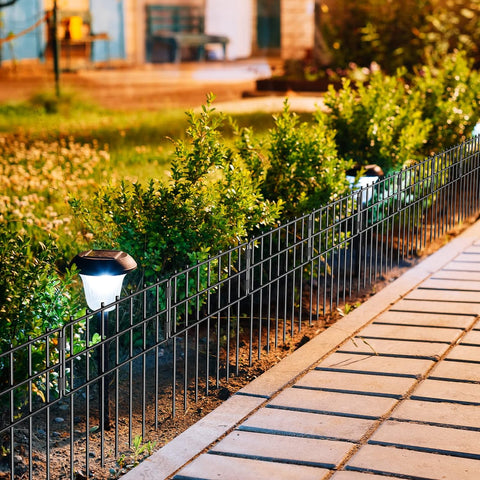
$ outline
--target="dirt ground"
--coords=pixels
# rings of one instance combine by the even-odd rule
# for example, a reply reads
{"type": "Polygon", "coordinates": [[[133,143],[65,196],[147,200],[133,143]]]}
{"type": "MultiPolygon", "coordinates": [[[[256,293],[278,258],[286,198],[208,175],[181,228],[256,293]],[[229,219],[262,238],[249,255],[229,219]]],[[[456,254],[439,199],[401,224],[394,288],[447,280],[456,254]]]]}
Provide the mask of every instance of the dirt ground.
{"type": "MultiPolygon", "coordinates": [[[[292,110],[299,112],[312,112],[322,105],[322,93],[296,92],[256,92],[256,79],[282,71],[277,60],[254,59],[232,62],[183,63],[179,65],[164,64],[131,68],[111,68],[85,69],[74,72],[61,72],[59,85],[62,92],[73,92],[106,108],[114,110],[156,110],[170,108],[190,109],[204,105],[207,93],[215,93],[217,108],[226,113],[244,113],[254,111],[278,112],[282,110],[284,97],[288,96],[292,110]]],[[[0,103],[25,100],[39,92],[55,92],[55,79],[52,69],[47,65],[24,65],[14,68],[0,67],[0,103]]]]}
{"type": "MultiPolygon", "coordinates": [[[[84,96],[107,108],[126,110],[133,109],[154,109],[174,107],[191,108],[204,103],[206,94],[212,91],[216,96],[218,102],[227,102],[241,99],[244,93],[255,92],[254,74],[248,75],[248,68],[230,66],[222,70],[217,64],[210,70],[206,67],[202,70],[197,66],[188,65],[176,68],[171,66],[148,68],[128,68],[80,70],[76,72],[60,72],[60,90],[80,92],[84,96]]],[[[21,66],[14,69],[4,67],[0,69],[0,103],[23,100],[41,91],[55,91],[55,78],[53,72],[45,66],[21,66]]]]}

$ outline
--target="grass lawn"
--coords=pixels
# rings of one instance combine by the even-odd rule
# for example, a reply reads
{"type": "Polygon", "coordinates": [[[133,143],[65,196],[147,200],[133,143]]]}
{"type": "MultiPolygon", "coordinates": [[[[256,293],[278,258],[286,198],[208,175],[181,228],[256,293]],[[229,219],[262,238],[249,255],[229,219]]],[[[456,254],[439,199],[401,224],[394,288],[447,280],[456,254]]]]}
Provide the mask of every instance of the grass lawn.
{"type": "MultiPolygon", "coordinates": [[[[25,139],[27,143],[34,141],[52,142],[61,139],[71,139],[76,142],[94,144],[110,153],[110,170],[109,180],[117,181],[123,179],[144,182],[152,178],[166,179],[173,150],[172,140],[184,139],[187,122],[185,112],[181,109],[154,111],[136,111],[122,112],[106,110],[96,105],[82,101],[76,93],[68,92],[58,102],[50,93],[37,95],[27,102],[0,105],[0,134],[8,139],[13,137],[25,139]]],[[[270,113],[255,112],[250,114],[230,115],[240,126],[251,126],[257,135],[263,135],[273,124],[273,119],[270,113]]],[[[225,130],[225,142],[233,142],[233,135],[230,129],[225,130]]]]}

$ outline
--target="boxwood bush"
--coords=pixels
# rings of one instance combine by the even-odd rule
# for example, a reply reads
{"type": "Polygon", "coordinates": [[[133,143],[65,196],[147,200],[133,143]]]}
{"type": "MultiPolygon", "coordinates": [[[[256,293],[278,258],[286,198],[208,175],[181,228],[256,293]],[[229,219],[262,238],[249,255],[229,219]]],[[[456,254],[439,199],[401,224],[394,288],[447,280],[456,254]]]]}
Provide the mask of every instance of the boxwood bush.
{"type": "Polygon", "coordinates": [[[335,132],[335,140],[340,157],[360,165],[377,164],[386,172],[401,168],[405,163],[420,160],[423,155],[423,147],[428,137],[432,124],[430,119],[422,118],[422,100],[420,92],[411,89],[406,82],[405,71],[399,71],[396,76],[385,75],[379,70],[375,70],[369,75],[367,83],[357,80],[353,86],[350,80],[343,80],[343,87],[338,93],[330,89],[324,100],[329,112],[322,111],[319,116],[329,129],[335,132]]]}
{"type": "Polygon", "coordinates": [[[444,56],[440,63],[431,63],[416,68],[417,74],[411,77],[411,88],[420,95],[422,118],[432,124],[423,153],[429,155],[461,142],[471,135],[473,129],[480,119],[480,75],[478,71],[472,68],[472,60],[468,58],[465,52],[457,52],[444,56]]]}
{"type": "Polygon", "coordinates": [[[140,264],[141,282],[149,281],[205,259],[209,255],[233,246],[262,227],[274,224],[279,217],[280,205],[263,198],[256,180],[250,173],[236,151],[225,143],[221,132],[226,117],[217,114],[212,106],[213,97],[209,96],[207,103],[199,114],[187,112],[189,124],[186,141],[174,140],[175,150],[172,162],[171,179],[168,183],[152,179],[148,185],[127,182],[102,188],[88,201],[71,200],[74,210],[85,226],[85,234],[93,237],[93,245],[98,248],[116,248],[129,252],[140,264]]]}
{"type": "Polygon", "coordinates": [[[357,81],[343,80],[343,87],[338,92],[331,88],[323,100],[329,111],[322,111],[317,115],[330,130],[336,132],[335,139],[339,157],[360,165],[377,164],[387,173],[423,159],[464,140],[469,136],[480,117],[480,74],[471,68],[471,63],[462,51],[444,56],[440,65],[432,63],[416,67],[416,75],[409,74],[405,69],[399,69],[395,75],[386,75],[377,66],[357,76],[357,81]]]}
{"type": "Polygon", "coordinates": [[[298,115],[291,111],[288,100],[285,100],[283,111],[274,117],[275,124],[263,142],[256,141],[250,129],[236,129],[239,138],[237,146],[253,175],[257,180],[265,198],[280,203],[284,208],[284,216],[294,216],[313,210],[344,194],[348,189],[345,172],[352,166],[351,160],[339,155],[335,141],[336,131],[328,128],[322,115],[316,114],[311,122],[301,121],[298,115]]]}

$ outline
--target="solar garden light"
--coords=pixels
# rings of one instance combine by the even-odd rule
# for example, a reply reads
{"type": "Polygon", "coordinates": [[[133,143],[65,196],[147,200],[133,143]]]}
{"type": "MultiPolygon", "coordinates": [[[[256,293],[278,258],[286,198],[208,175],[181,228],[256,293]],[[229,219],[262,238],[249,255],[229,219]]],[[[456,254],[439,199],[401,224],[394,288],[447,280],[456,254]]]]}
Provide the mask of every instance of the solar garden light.
{"type": "MultiPolygon", "coordinates": [[[[112,250],[89,250],[80,253],[73,259],[72,264],[76,265],[79,271],[82,281],[87,304],[89,308],[93,311],[99,310],[104,305],[108,305],[114,302],[120,295],[123,280],[128,272],[133,271],[137,266],[135,260],[125,252],[112,250]]],[[[112,310],[116,307],[114,305],[104,310],[108,312],[112,310]]]]}
{"type": "Polygon", "coordinates": [[[369,202],[373,195],[373,188],[368,188],[378,181],[384,178],[384,172],[376,163],[362,167],[357,165],[346,171],[346,178],[350,185],[350,187],[353,191],[358,190],[364,190],[362,193],[362,201],[361,199],[362,206],[369,202]],[[358,177],[358,173],[362,170],[365,172],[362,176],[358,177]]]}
{"type": "Polygon", "coordinates": [[[108,312],[115,309],[115,304],[104,309],[104,305],[111,305],[119,298],[124,278],[127,273],[134,270],[137,266],[135,260],[125,252],[112,250],[90,250],[79,253],[71,262],[78,268],[83,285],[87,304],[90,309],[95,312],[103,308],[103,310],[96,313],[98,331],[101,337],[102,341],[97,348],[98,355],[99,395],[99,424],[102,419],[105,430],[110,429],[108,376],[109,378],[109,354],[110,342],[104,340],[108,338],[108,312]]]}

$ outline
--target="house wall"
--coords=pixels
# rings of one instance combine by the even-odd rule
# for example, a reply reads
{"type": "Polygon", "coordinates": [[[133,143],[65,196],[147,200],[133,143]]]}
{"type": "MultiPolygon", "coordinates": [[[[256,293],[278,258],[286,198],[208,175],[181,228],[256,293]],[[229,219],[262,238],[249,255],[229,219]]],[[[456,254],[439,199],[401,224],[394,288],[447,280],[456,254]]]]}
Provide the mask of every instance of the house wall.
{"type": "Polygon", "coordinates": [[[44,45],[45,26],[42,22],[34,29],[22,34],[20,33],[26,31],[42,18],[44,14],[42,0],[20,0],[12,5],[0,9],[0,38],[5,38],[13,33],[13,37],[7,42],[0,43],[0,65],[7,63],[12,63],[29,61],[38,57],[38,53],[43,51],[44,45]]]}
{"type": "MultiPolygon", "coordinates": [[[[89,10],[89,0],[57,0],[57,8],[66,10],[87,11],[89,10]]],[[[45,10],[49,10],[53,9],[53,0],[44,0],[45,10]]]]}
{"type": "MultiPolygon", "coordinates": [[[[59,9],[78,10],[88,10],[89,6],[89,0],[57,0],[57,6],[59,9]]],[[[53,0],[44,0],[44,5],[46,10],[51,10],[53,7],[53,0]]]]}
{"type": "Polygon", "coordinates": [[[125,0],[124,5],[124,16],[125,26],[124,30],[125,34],[125,49],[127,62],[131,64],[139,64],[141,63],[139,39],[139,35],[138,31],[140,27],[138,19],[138,1],[134,0],[125,0]]]}
{"type": "MultiPolygon", "coordinates": [[[[145,5],[150,4],[182,4],[202,6],[206,9],[206,29],[208,33],[227,35],[231,40],[227,50],[227,58],[231,60],[250,57],[256,48],[256,26],[257,0],[123,0],[123,14],[124,28],[121,34],[125,37],[123,55],[117,55],[128,63],[140,65],[145,62],[145,5]]],[[[313,48],[314,36],[314,0],[279,0],[281,8],[281,59],[303,58],[308,50],[313,48]]],[[[89,11],[91,0],[58,0],[59,9],[78,11],[89,11]]],[[[45,11],[51,10],[53,6],[53,0],[38,0],[45,11]]],[[[32,58],[38,56],[38,47],[32,54],[32,58]]],[[[8,53],[4,47],[4,60],[8,53]]],[[[41,31],[39,36],[43,37],[45,33],[41,31]]]]}
{"type": "MultiPolygon", "coordinates": [[[[241,2],[237,0],[206,0],[205,7],[205,31],[210,34],[227,36],[230,40],[227,46],[227,59],[232,60],[250,57],[252,53],[253,29],[253,20],[254,4],[253,0],[242,0],[241,2]]],[[[212,53],[214,53],[216,58],[222,58],[221,47],[212,46],[212,53]]]]}
{"type": "Polygon", "coordinates": [[[281,7],[281,55],[282,59],[300,59],[304,58],[308,50],[312,49],[314,44],[314,0],[282,0],[281,7]]]}

